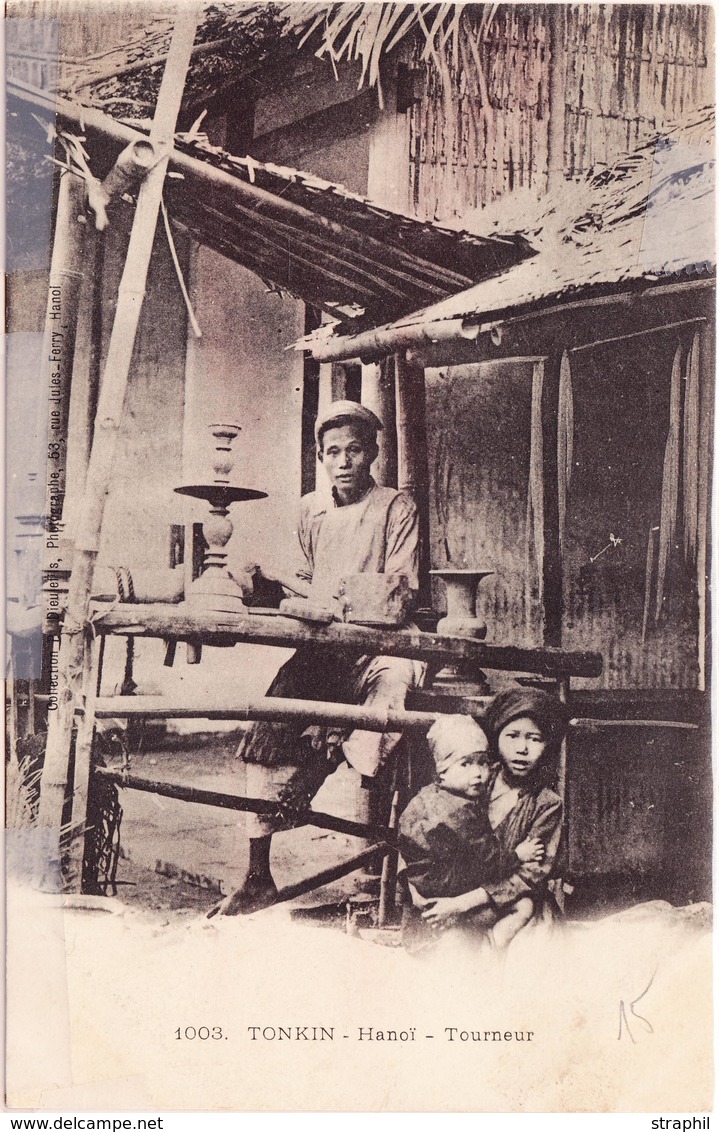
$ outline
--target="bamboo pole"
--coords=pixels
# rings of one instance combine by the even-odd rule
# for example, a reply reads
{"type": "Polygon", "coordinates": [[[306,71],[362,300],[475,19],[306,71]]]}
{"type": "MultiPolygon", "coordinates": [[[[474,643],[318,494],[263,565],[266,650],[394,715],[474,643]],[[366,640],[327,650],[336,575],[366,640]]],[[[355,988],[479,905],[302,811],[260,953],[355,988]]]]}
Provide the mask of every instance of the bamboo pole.
{"type": "Polygon", "coordinates": [[[150,135],[151,142],[166,149],[166,154],[149,173],[140,190],[119,292],[116,313],[108,350],[95,425],[94,438],[75,537],[75,558],[70,582],[58,671],[58,708],[52,714],[41,786],[39,825],[51,831],[48,847],[50,855],[48,880],[55,884],[60,853],[62,814],[68,776],[74,714],[83,694],[83,673],[86,627],[94,567],[99,547],[105,503],[110,486],[130,368],[168,162],[198,20],[198,9],[178,5],[176,21],[150,135]]]}
{"type": "Polygon", "coordinates": [[[88,230],[85,246],[87,268],[79,302],[77,338],[72,376],[68,436],[66,486],[63,510],[63,535],[65,540],[74,546],[74,524],[82,495],[92,442],[92,429],[97,407],[101,373],[103,272],[105,237],[92,226],[85,225],[88,230]]]}
{"type": "Polygon", "coordinates": [[[382,844],[375,844],[350,858],[336,865],[279,890],[271,906],[294,899],[300,896],[338,880],[372,862],[380,852],[386,852],[382,844]]]}
{"type": "MultiPolygon", "coordinates": [[[[296,812],[284,808],[276,801],[228,794],[175,783],[153,780],[98,766],[93,771],[94,775],[121,788],[156,794],[158,796],[235,811],[272,815],[284,815],[296,823],[295,828],[304,825],[310,825],[353,836],[379,840],[382,844],[395,845],[397,840],[397,832],[392,828],[354,821],[311,809],[296,812]]],[[[377,852],[378,846],[372,851],[377,852]]]]}
{"type": "Polygon", "coordinates": [[[378,629],[343,623],[315,626],[280,615],[256,615],[254,610],[237,613],[188,611],[181,606],[124,604],[105,610],[99,601],[92,606],[97,632],[131,636],[146,636],[180,640],[200,640],[209,645],[237,643],[271,644],[292,649],[307,643],[329,652],[399,656],[415,659],[446,658],[447,661],[470,660],[479,667],[533,673],[556,677],[564,675],[594,677],[601,675],[603,667],[602,655],[593,651],[549,648],[530,649],[511,645],[494,645],[468,637],[447,637],[410,628],[378,629]]]}
{"type": "Polygon", "coordinates": [[[389,708],[377,709],[331,702],[273,697],[263,697],[253,700],[242,701],[234,698],[223,705],[211,705],[206,701],[184,702],[180,705],[169,703],[163,696],[112,696],[99,698],[95,705],[96,718],[143,718],[164,719],[191,718],[237,720],[241,721],[260,720],[289,723],[318,723],[380,732],[401,730],[409,728],[427,731],[442,713],[438,712],[423,712],[389,708]]]}
{"type": "Polygon", "coordinates": [[[699,450],[698,516],[696,575],[698,598],[698,690],[705,692],[710,675],[711,647],[709,628],[710,546],[713,460],[712,455],[712,439],[714,431],[715,367],[715,325],[708,323],[702,327],[699,347],[700,353],[700,427],[699,450]]]}
{"type": "Polygon", "coordinates": [[[378,435],[379,455],[373,467],[373,475],[378,484],[385,486],[397,486],[397,452],[396,411],[393,368],[391,358],[381,363],[375,363],[362,366],[362,403],[376,414],[383,424],[383,431],[378,435]]]}
{"type": "Polygon", "coordinates": [[[67,451],[70,398],[78,319],[80,289],[83,273],[86,225],[77,220],[85,208],[86,185],[84,180],[63,171],[60,179],[53,248],[49,276],[48,298],[43,345],[42,391],[48,395],[48,468],[45,516],[45,537],[46,560],[60,563],[60,569],[69,569],[70,563],[62,560],[62,554],[68,555],[61,544],[64,514],[64,502],[67,490],[67,451]]]}
{"type": "Polygon", "coordinates": [[[395,355],[396,391],[398,487],[411,495],[417,505],[420,532],[419,551],[420,603],[431,605],[431,591],[429,587],[429,480],[425,407],[425,382],[424,371],[421,367],[408,363],[402,353],[395,355]]]}
{"type": "MultiPolygon", "coordinates": [[[[423,284],[453,292],[472,285],[472,276],[403,250],[398,244],[355,229],[341,221],[324,216],[248,181],[233,173],[175,148],[170,155],[173,168],[184,173],[188,189],[194,193],[200,208],[209,186],[223,188],[231,199],[254,211],[261,209],[264,217],[287,223],[326,240],[329,230],[350,249],[365,257],[370,256],[385,267],[405,272],[423,284]]],[[[46,95],[16,80],[8,81],[8,94],[45,110],[51,107],[62,119],[81,128],[86,135],[98,134],[103,138],[122,145],[146,138],[141,132],[114,120],[98,110],[46,95]]],[[[473,246],[486,254],[487,270],[494,271],[503,266],[510,266],[526,257],[528,244],[520,237],[491,238],[473,237],[473,246]]],[[[460,250],[457,244],[450,247],[448,239],[447,258],[460,250]]]]}

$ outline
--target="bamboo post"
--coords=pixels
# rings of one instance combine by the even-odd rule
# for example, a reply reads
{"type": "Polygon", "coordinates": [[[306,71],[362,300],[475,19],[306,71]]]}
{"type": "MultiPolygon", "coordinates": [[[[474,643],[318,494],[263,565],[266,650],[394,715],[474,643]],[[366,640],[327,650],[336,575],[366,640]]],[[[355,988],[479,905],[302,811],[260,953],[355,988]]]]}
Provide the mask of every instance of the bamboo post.
{"type": "Polygon", "coordinates": [[[713,323],[702,327],[699,346],[701,372],[698,506],[697,577],[698,605],[698,690],[706,691],[711,658],[711,644],[708,632],[709,619],[708,614],[709,566],[710,559],[709,546],[711,526],[712,443],[714,427],[715,331],[713,323]]]}
{"type": "Polygon", "coordinates": [[[84,714],[78,726],[75,746],[72,826],[70,831],[67,862],[68,888],[77,891],[82,891],[84,853],[86,838],[90,768],[95,727],[95,702],[100,690],[101,672],[101,655],[104,637],[96,637],[86,642],[84,683],[85,691],[84,714]]]}
{"type": "MultiPolygon", "coordinates": [[[[543,481],[542,500],[542,560],[539,564],[542,574],[544,629],[543,642],[545,646],[560,647],[562,639],[563,591],[563,564],[559,533],[560,528],[559,507],[559,473],[557,461],[558,447],[558,411],[562,350],[559,346],[543,363],[541,402],[541,428],[543,481]]],[[[535,363],[535,373],[540,363],[535,363]]]]}
{"type": "Polygon", "coordinates": [[[85,180],[64,171],[60,178],[54,240],[49,276],[48,297],[43,345],[43,388],[48,390],[47,477],[45,519],[45,537],[46,560],[60,562],[60,569],[69,569],[70,561],[63,561],[62,554],[67,558],[67,551],[61,547],[65,497],[67,489],[67,457],[70,398],[78,319],[80,289],[83,273],[86,225],[78,219],[84,210],[86,199],[85,180]]]}
{"type": "Polygon", "coordinates": [[[429,481],[425,408],[425,380],[423,367],[407,362],[402,352],[395,355],[397,439],[398,487],[412,495],[418,509],[420,529],[420,604],[431,605],[431,592],[429,586],[429,481]]]}
{"type": "Polygon", "coordinates": [[[549,6],[546,17],[549,23],[550,37],[549,112],[547,147],[547,188],[551,190],[562,185],[564,178],[564,144],[565,138],[566,88],[565,78],[566,58],[564,47],[566,20],[566,11],[564,5],[558,4],[549,6]]]}
{"type": "MultiPolygon", "coordinates": [[[[562,801],[565,830],[567,827],[567,777],[568,741],[566,732],[560,746],[557,779],[557,791],[562,801]]],[[[558,681],[558,697],[563,704],[568,705],[570,697],[570,677],[564,677],[558,681]]],[[[555,898],[562,912],[564,912],[565,902],[565,894],[561,876],[554,886],[554,892],[555,898]]]]}
{"type": "Polygon", "coordinates": [[[391,358],[381,363],[371,363],[362,366],[362,403],[376,414],[383,425],[383,431],[378,435],[379,455],[374,465],[373,476],[381,486],[397,486],[397,455],[396,412],[393,368],[391,358]]]}
{"type": "Polygon", "coordinates": [[[84,637],[95,562],[99,548],[104,506],[110,486],[128,380],[166,172],[198,20],[198,10],[178,5],[175,25],[149,140],[166,150],[166,154],[150,172],[140,189],[123,273],[118,294],[118,302],[106,360],[85,487],[75,535],[75,558],[71,575],[58,670],[58,707],[52,714],[41,786],[39,825],[51,830],[49,870],[59,863],[62,814],[68,775],[74,714],[83,694],[84,637]]]}
{"type": "Polygon", "coordinates": [[[65,540],[74,546],[74,524],[83,491],[92,442],[93,423],[96,415],[101,375],[103,278],[105,236],[90,226],[85,245],[85,258],[89,266],[79,300],[77,340],[72,376],[70,412],[69,416],[66,485],[63,513],[63,532],[65,540]]]}

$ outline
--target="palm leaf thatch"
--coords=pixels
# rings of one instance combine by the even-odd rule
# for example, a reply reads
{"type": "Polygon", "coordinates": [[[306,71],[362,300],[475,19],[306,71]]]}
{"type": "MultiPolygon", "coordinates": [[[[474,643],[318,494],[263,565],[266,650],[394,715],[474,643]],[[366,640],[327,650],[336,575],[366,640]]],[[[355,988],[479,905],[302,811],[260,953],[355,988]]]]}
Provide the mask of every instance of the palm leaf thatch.
{"type": "Polygon", "coordinates": [[[362,61],[360,85],[377,86],[381,103],[380,61],[409,36],[420,36],[421,60],[435,67],[449,92],[450,63],[455,73],[461,63],[471,72],[465,46],[468,41],[478,74],[474,77],[480,91],[486,91],[486,83],[476,47],[476,40],[486,34],[498,9],[496,4],[461,5],[457,4],[343,2],[335,4],[315,3],[303,5],[299,17],[303,26],[300,38],[300,46],[319,35],[320,45],[316,52],[318,57],[328,57],[334,66],[341,61],[362,61]]]}

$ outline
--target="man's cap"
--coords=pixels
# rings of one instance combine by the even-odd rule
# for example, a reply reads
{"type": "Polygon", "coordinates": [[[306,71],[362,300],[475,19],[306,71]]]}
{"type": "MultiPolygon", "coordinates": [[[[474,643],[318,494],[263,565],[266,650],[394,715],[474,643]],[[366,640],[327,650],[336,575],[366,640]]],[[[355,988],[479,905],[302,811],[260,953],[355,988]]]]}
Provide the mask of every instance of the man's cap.
{"type": "Polygon", "coordinates": [[[370,428],[375,434],[383,428],[382,423],[372,411],[359,403],[347,400],[341,400],[330,403],[318,416],[315,423],[315,439],[319,444],[321,434],[330,426],[340,419],[349,419],[370,428]]]}

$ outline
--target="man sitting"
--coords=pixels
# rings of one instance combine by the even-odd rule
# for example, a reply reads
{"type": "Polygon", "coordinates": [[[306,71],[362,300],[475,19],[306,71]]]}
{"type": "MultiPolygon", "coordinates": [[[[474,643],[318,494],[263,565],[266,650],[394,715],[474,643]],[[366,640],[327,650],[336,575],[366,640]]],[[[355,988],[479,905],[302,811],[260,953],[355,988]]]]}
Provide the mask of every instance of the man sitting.
{"type": "MultiPolygon", "coordinates": [[[[377,485],[369,472],[378,454],[377,433],[383,426],[373,412],[353,401],[336,401],[317,419],[315,429],[319,458],[328,477],[332,495],[316,491],[302,498],[298,534],[303,560],[292,588],[316,605],[336,603],[340,578],[363,573],[405,575],[412,599],[418,591],[418,520],[415,504],[406,493],[377,485]]],[[[355,730],[342,742],[326,743],[323,729],[265,721],[254,723],[244,737],[238,753],[247,764],[246,795],[275,800],[297,813],[307,809],[323,782],[345,759],[361,775],[367,803],[359,820],[381,821],[382,788],[392,770],[393,754],[401,735],[355,730]]],[[[269,696],[363,704],[377,708],[403,708],[408,690],[420,685],[425,666],[419,662],[395,657],[347,656],[310,645],[301,647],[279,671],[268,692],[269,696]]],[[[251,912],[271,904],[278,893],[270,869],[271,834],[292,824],[293,820],[248,814],[249,864],[242,886],[225,900],[220,910],[227,915],[251,912]]]]}

